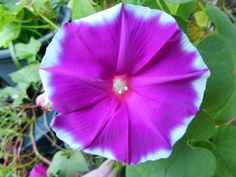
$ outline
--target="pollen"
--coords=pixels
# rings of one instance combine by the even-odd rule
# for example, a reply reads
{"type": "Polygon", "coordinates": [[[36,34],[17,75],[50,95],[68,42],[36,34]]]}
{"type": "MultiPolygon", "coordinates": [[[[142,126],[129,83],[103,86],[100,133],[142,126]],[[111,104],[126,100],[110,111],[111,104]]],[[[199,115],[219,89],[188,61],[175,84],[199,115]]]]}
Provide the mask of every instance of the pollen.
{"type": "Polygon", "coordinates": [[[118,77],[114,79],[113,82],[113,89],[115,92],[116,93],[119,95],[121,95],[125,93],[127,90],[128,92],[128,88],[127,84],[126,79],[121,77],[118,77]]]}

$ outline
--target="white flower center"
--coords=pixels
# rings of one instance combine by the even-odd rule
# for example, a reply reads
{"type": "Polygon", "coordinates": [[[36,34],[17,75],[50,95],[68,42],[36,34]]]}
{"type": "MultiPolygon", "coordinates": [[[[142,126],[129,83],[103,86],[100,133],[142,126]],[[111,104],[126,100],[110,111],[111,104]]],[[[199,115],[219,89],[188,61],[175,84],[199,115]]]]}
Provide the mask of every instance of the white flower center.
{"type": "Polygon", "coordinates": [[[115,92],[119,95],[121,95],[128,90],[128,87],[125,79],[120,77],[116,78],[113,80],[113,88],[115,92]]]}

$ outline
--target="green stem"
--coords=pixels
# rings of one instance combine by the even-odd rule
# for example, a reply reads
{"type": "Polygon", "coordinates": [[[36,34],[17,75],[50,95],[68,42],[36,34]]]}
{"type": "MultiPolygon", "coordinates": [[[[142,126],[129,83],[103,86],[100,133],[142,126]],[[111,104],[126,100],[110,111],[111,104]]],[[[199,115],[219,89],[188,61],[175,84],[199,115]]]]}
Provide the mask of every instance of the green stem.
{"type": "Polygon", "coordinates": [[[28,23],[32,21],[32,19],[23,20],[17,19],[15,19],[14,22],[23,23],[28,23]]]}
{"type": "MultiPolygon", "coordinates": [[[[35,142],[33,133],[34,131],[34,120],[31,124],[30,129],[30,131],[29,135],[32,143],[32,147],[34,152],[37,157],[45,163],[49,165],[50,165],[51,161],[49,160],[45,157],[40,154],[38,150],[35,142]]],[[[34,119],[35,121],[35,118],[34,119]]]]}
{"type": "Polygon", "coordinates": [[[37,12],[39,16],[43,19],[51,26],[55,29],[59,29],[59,27],[54,23],[42,14],[39,12],[37,12]]]}
{"type": "Polygon", "coordinates": [[[24,29],[32,32],[36,34],[40,37],[44,36],[36,30],[34,29],[28,28],[24,29]]]}
{"type": "Polygon", "coordinates": [[[122,163],[120,162],[114,161],[113,170],[115,173],[117,177],[120,176],[122,168],[122,163]]]}
{"type": "Polygon", "coordinates": [[[42,28],[40,29],[45,28],[47,28],[45,29],[50,28],[50,25],[43,25],[39,26],[25,25],[20,26],[23,28],[29,28],[38,29],[42,28]]]}
{"type": "Polygon", "coordinates": [[[156,1],[158,5],[161,9],[161,10],[165,11],[170,14],[170,11],[164,0],[156,0],[156,1]]]}
{"type": "Polygon", "coordinates": [[[21,66],[16,56],[15,49],[13,44],[12,41],[9,45],[9,48],[12,59],[17,69],[20,69],[21,67],[21,66]]]}

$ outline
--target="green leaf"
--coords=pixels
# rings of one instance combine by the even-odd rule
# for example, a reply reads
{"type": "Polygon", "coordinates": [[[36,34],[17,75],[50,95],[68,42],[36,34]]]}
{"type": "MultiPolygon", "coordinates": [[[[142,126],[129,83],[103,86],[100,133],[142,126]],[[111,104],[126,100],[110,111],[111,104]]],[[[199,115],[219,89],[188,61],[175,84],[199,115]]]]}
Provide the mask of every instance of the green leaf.
{"type": "Polygon", "coordinates": [[[180,5],[181,4],[177,4],[169,3],[165,1],[164,0],[161,4],[161,1],[159,1],[160,5],[165,5],[161,7],[165,8],[163,7],[166,6],[167,6],[168,11],[166,12],[171,14],[173,15],[176,15],[178,9],[180,5]],[[164,2],[165,4],[166,5],[163,4],[164,2]]]}
{"type": "Polygon", "coordinates": [[[9,96],[14,99],[15,98],[19,97],[21,93],[19,89],[16,87],[6,87],[2,89],[0,89],[0,99],[5,101],[8,97],[9,96]]]}
{"type": "Polygon", "coordinates": [[[11,4],[15,4],[19,1],[17,0],[0,0],[0,3],[4,5],[11,4]]]}
{"type": "Polygon", "coordinates": [[[165,0],[168,2],[178,4],[186,3],[191,1],[193,0],[165,0]]]}
{"type": "Polygon", "coordinates": [[[185,21],[181,18],[177,16],[173,16],[177,22],[180,29],[182,29],[186,34],[187,32],[188,28],[187,30],[187,25],[185,21]]]}
{"type": "Polygon", "coordinates": [[[209,17],[212,22],[216,25],[217,29],[217,33],[218,33],[220,38],[225,42],[227,47],[230,47],[231,50],[233,55],[236,55],[236,27],[222,11],[217,7],[212,5],[208,5],[206,9],[206,13],[209,17]]]}
{"type": "Polygon", "coordinates": [[[23,8],[23,4],[14,5],[18,2],[11,3],[9,2],[2,5],[0,3],[0,31],[2,31],[7,24],[14,22],[18,20],[21,20],[23,17],[24,13],[23,8]]]}
{"type": "Polygon", "coordinates": [[[96,12],[92,5],[91,4],[90,0],[70,0],[68,4],[68,7],[71,8],[72,12],[72,20],[74,20],[90,15],[94,13],[96,13],[96,12]]]}
{"type": "Polygon", "coordinates": [[[197,11],[199,12],[195,12],[194,15],[196,23],[199,27],[207,27],[208,23],[209,23],[209,19],[205,12],[201,11],[197,11]]]}
{"type": "Polygon", "coordinates": [[[131,165],[126,167],[126,177],[166,177],[165,172],[165,165],[164,160],[159,160],[157,161],[152,162],[148,162],[138,165],[131,165]]]}
{"type": "Polygon", "coordinates": [[[219,127],[216,132],[212,139],[213,146],[212,144],[211,149],[215,154],[217,163],[216,176],[223,177],[235,177],[236,175],[236,127],[232,126],[222,126],[224,127],[219,127]]]}
{"type": "Polygon", "coordinates": [[[153,9],[160,9],[160,7],[158,5],[156,0],[143,0],[145,1],[141,3],[143,4],[141,5],[149,7],[153,9]]]}
{"type": "Polygon", "coordinates": [[[229,48],[227,48],[227,44],[217,35],[213,35],[208,37],[199,44],[198,49],[211,72],[211,76],[208,80],[206,88],[205,95],[202,106],[202,110],[206,112],[214,119],[216,124],[222,124],[234,117],[231,117],[232,114],[236,115],[236,110],[230,110],[235,112],[224,116],[224,119],[218,116],[223,114],[227,106],[235,93],[235,83],[236,81],[234,64],[231,55],[229,48]]]}
{"type": "Polygon", "coordinates": [[[21,25],[17,23],[8,23],[8,24],[4,26],[4,27],[0,32],[0,47],[4,47],[6,48],[9,44],[10,43],[20,35],[21,27],[21,25]]]}
{"type": "Polygon", "coordinates": [[[200,111],[196,117],[193,120],[189,126],[186,133],[188,139],[196,141],[202,141],[207,140],[210,138],[211,138],[215,131],[214,122],[212,118],[209,115],[202,111],[200,111]]]}
{"type": "Polygon", "coordinates": [[[215,158],[212,152],[207,149],[198,147],[193,147],[188,145],[184,142],[181,142],[176,145],[172,154],[168,159],[160,160],[153,162],[149,162],[144,164],[133,166],[127,166],[127,177],[155,177],[212,177],[215,172],[216,164],[215,158]]]}
{"type": "Polygon", "coordinates": [[[75,177],[75,176],[77,172],[83,172],[81,173],[88,172],[89,170],[89,169],[86,161],[80,151],[58,151],[54,156],[51,164],[48,169],[47,174],[47,176],[52,177],[75,177]]]}
{"type": "Polygon", "coordinates": [[[13,107],[19,106],[22,102],[23,104],[23,99],[28,99],[28,94],[27,96],[26,90],[28,87],[28,85],[23,83],[24,84],[19,84],[15,87],[6,87],[2,89],[0,89],[0,102],[4,102],[1,104],[4,104],[7,99],[11,98],[13,100],[13,104],[10,105],[13,107]]]}
{"type": "Polygon", "coordinates": [[[156,0],[121,0],[121,2],[123,2],[127,4],[132,4],[141,5],[149,7],[153,9],[160,9],[160,6],[159,8],[158,4],[156,0]]]}
{"type": "Polygon", "coordinates": [[[52,7],[52,4],[48,1],[50,0],[32,0],[32,5],[36,11],[37,12],[38,12],[44,16],[50,19],[52,19],[56,17],[56,13],[54,11],[52,7]]]}
{"type": "Polygon", "coordinates": [[[5,25],[11,22],[15,19],[15,14],[12,14],[7,11],[4,6],[0,5],[0,32],[4,27],[5,25]]]}
{"type": "Polygon", "coordinates": [[[231,97],[229,98],[227,102],[221,110],[216,114],[215,119],[216,121],[220,123],[224,123],[229,121],[233,119],[234,117],[235,119],[236,111],[235,107],[236,103],[236,88],[232,93],[231,97]]]}
{"type": "Polygon", "coordinates": [[[36,59],[37,52],[40,50],[41,44],[38,40],[36,40],[32,37],[31,36],[29,43],[27,44],[19,43],[15,45],[15,49],[16,55],[19,59],[26,59],[30,64],[30,62],[34,62],[36,59]]]}
{"type": "MultiPolygon", "coordinates": [[[[217,30],[216,32],[218,37],[224,42],[223,50],[226,50],[227,52],[232,54],[232,59],[234,63],[230,62],[232,64],[231,68],[228,68],[228,76],[230,73],[235,79],[236,74],[236,59],[235,61],[236,55],[236,25],[232,24],[228,17],[217,7],[210,5],[208,5],[206,9],[206,13],[215,25],[217,30]],[[234,65],[234,69],[232,69],[233,64],[234,65]],[[228,48],[229,50],[225,49],[228,48]]],[[[232,118],[236,116],[236,108],[235,110],[236,104],[236,78],[233,82],[232,78],[230,81],[232,82],[229,89],[225,90],[226,91],[231,90],[227,93],[222,92],[223,95],[228,94],[227,98],[227,102],[221,107],[215,116],[215,120],[220,124],[220,123],[224,123],[231,120],[232,118]]],[[[222,79],[223,81],[223,75],[222,77],[221,75],[222,79]]],[[[229,53],[227,57],[228,58],[229,53]]]]}
{"type": "Polygon", "coordinates": [[[189,1],[189,2],[182,4],[180,4],[178,9],[176,15],[177,16],[185,20],[188,20],[190,16],[194,11],[195,7],[195,1],[189,1]]]}
{"type": "Polygon", "coordinates": [[[50,3],[53,9],[55,9],[64,4],[68,1],[66,0],[49,0],[50,3]]]}
{"type": "Polygon", "coordinates": [[[32,5],[36,10],[40,10],[40,8],[49,0],[32,0],[32,5]]]}
{"type": "Polygon", "coordinates": [[[32,83],[34,83],[40,81],[39,70],[39,64],[37,63],[33,64],[28,65],[21,69],[11,74],[10,75],[11,78],[13,82],[23,84],[28,84],[28,85],[32,83]]]}
{"type": "Polygon", "coordinates": [[[195,177],[212,177],[212,176],[215,172],[216,167],[216,163],[214,155],[208,150],[204,148],[196,147],[192,147],[185,144],[181,145],[183,146],[179,146],[170,158],[168,163],[166,166],[167,171],[166,173],[166,177],[195,177]]]}

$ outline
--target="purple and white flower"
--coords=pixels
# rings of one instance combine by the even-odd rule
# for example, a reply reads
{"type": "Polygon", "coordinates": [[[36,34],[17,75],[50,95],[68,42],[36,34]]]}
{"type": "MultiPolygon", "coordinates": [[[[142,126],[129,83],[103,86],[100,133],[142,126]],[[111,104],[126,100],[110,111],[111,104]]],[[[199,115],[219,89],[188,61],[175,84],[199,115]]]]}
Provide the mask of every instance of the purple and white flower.
{"type": "Polygon", "coordinates": [[[196,116],[202,101],[207,79],[210,74],[199,53],[186,36],[179,28],[174,18],[164,12],[140,6],[119,4],[111,8],[92,15],[64,25],[57,33],[47,49],[46,54],[41,64],[40,74],[47,95],[53,107],[60,114],[53,120],[52,127],[58,137],[67,143],[73,148],[80,148],[86,152],[99,155],[129,164],[133,164],[169,157],[174,143],[183,136],[189,123],[196,116]]]}

